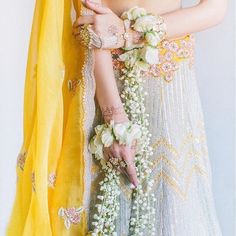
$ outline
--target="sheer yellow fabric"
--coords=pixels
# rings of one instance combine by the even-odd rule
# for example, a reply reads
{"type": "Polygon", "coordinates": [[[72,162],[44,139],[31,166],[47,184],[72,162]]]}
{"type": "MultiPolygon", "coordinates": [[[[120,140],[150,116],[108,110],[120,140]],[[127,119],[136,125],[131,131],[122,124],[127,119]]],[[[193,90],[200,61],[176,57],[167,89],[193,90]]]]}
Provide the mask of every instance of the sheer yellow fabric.
{"type": "MultiPolygon", "coordinates": [[[[71,34],[72,26],[71,13],[72,5],[71,1],[56,0],[37,0],[36,5],[29,51],[27,71],[25,85],[24,112],[24,141],[17,162],[17,185],[15,201],[7,229],[7,236],[46,236],[87,235],[86,209],[80,210],[83,206],[84,182],[84,145],[85,133],[83,125],[85,117],[83,104],[84,94],[83,66],[85,59],[85,52],[78,44],[71,34]],[[78,84],[77,90],[74,94],[72,89],[67,84],[78,84]]],[[[80,3],[75,3],[76,11],[80,12],[80,3]]]]}

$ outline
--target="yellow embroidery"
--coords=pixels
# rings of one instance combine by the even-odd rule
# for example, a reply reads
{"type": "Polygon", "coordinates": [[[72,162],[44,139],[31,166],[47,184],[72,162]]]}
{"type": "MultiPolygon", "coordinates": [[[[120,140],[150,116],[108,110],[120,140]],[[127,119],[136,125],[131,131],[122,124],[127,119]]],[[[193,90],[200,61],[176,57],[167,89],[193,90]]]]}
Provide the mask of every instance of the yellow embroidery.
{"type": "Polygon", "coordinates": [[[164,138],[161,138],[159,139],[153,143],[152,147],[154,148],[152,149],[157,149],[159,147],[164,147],[170,151],[173,155],[173,156],[177,156],[175,157],[179,156],[177,149],[172,145],[164,138]]]}
{"type": "MultiPolygon", "coordinates": [[[[154,178],[154,182],[158,185],[160,181],[164,181],[171,186],[180,197],[184,200],[186,199],[187,195],[187,194],[191,180],[194,174],[197,173],[203,176],[206,176],[206,172],[202,170],[202,169],[195,165],[192,169],[191,168],[187,177],[186,177],[184,181],[184,186],[182,190],[181,188],[177,182],[172,178],[166,174],[164,170],[161,170],[154,178]]],[[[154,188],[153,190],[155,190],[154,188]]]]}

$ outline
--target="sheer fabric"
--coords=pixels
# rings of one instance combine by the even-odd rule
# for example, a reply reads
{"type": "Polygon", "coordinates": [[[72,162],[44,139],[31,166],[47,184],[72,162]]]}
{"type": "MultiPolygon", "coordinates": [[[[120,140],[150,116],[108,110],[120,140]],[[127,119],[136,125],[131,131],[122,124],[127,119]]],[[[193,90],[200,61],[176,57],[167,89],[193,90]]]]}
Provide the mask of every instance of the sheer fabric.
{"type": "MultiPolygon", "coordinates": [[[[7,235],[17,236],[42,235],[46,236],[55,235],[85,235],[87,231],[86,209],[80,210],[83,205],[85,188],[84,181],[85,172],[84,163],[85,131],[83,126],[85,117],[84,102],[84,89],[83,66],[85,62],[85,52],[72,36],[72,21],[71,17],[72,1],[37,0],[36,4],[29,51],[27,71],[25,85],[24,114],[24,139],[20,153],[17,160],[17,185],[15,202],[7,229],[7,235]]],[[[80,12],[80,3],[74,2],[75,10],[80,12]]]]}

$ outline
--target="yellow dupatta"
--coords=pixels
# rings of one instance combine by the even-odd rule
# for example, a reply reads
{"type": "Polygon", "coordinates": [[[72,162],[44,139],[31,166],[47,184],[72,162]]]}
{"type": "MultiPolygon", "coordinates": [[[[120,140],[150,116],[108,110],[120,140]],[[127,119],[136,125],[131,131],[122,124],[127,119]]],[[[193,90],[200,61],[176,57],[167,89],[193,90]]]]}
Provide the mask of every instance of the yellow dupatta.
{"type": "MultiPolygon", "coordinates": [[[[87,235],[86,209],[78,209],[83,206],[83,199],[85,188],[84,178],[85,170],[84,150],[85,138],[84,121],[85,117],[84,106],[84,89],[83,66],[85,62],[85,53],[83,48],[76,42],[71,33],[72,29],[71,11],[72,7],[71,1],[54,0],[37,0],[35,11],[29,50],[25,87],[24,108],[24,138],[21,150],[17,160],[17,181],[15,202],[7,228],[7,236],[34,236],[87,235]]],[[[80,13],[81,3],[74,3],[76,11],[80,13]]]]}

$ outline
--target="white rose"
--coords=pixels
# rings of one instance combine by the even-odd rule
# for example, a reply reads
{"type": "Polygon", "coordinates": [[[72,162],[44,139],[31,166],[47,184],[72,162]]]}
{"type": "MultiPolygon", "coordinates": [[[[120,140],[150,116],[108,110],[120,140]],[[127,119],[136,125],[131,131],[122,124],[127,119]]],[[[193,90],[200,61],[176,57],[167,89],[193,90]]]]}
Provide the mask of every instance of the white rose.
{"type": "Polygon", "coordinates": [[[89,144],[89,147],[88,148],[89,150],[93,155],[94,153],[97,159],[101,159],[103,156],[103,144],[101,140],[100,136],[96,135],[97,136],[94,136],[91,140],[89,144]]]}
{"type": "Polygon", "coordinates": [[[135,7],[134,7],[130,9],[129,10],[124,12],[121,16],[121,19],[126,20],[124,19],[132,20],[132,13],[131,13],[133,9],[137,8],[135,7]]]}
{"type": "Polygon", "coordinates": [[[113,137],[111,128],[104,128],[104,129],[101,134],[101,138],[102,142],[104,145],[104,147],[108,147],[111,146],[114,141],[114,137],[113,137]]]}
{"type": "Polygon", "coordinates": [[[99,145],[98,147],[97,145],[97,149],[95,153],[93,154],[95,154],[95,158],[98,160],[102,159],[103,157],[103,145],[99,145]]]}
{"type": "Polygon", "coordinates": [[[129,59],[132,54],[132,52],[130,51],[128,51],[124,53],[120,55],[119,54],[119,59],[124,62],[124,61],[129,60],[129,59]]]}
{"type": "Polygon", "coordinates": [[[126,143],[126,139],[127,131],[129,125],[128,121],[127,123],[123,123],[117,124],[114,125],[113,130],[115,136],[118,141],[119,139],[119,143],[124,144],[126,143]]]}
{"type": "Polygon", "coordinates": [[[137,69],[141,70],[142,71],[148,71],[150,67],[150,65],[149,64],[145,62],[140,60],[141,61],[137,61],[136,64],[137,69]]]}
{"type": "Polygon", "coordinates": [[[130,135],[131,135],[133,139],[139,139],[141,136],[141,129],[139,125],[135,124],[134,123],[131,127],[130,131],[130,135]]]}
{"type": "Polygon", "coordinates": [[[98,135],[100,135],[103,129],[104,129],[104,125],[97,125],[95,128],[95,133],[98,135]]]}
{"type": "Polygon", "coordinates": [[[147,14],[146,10],[143,8],[137,7],[133,7],[135,8],[131,9],[132,20],[136,20],[138,18],[147,14]]]}
{"type": "Polygon", "coordinates": [[[141,17],[136,20],[133,26],[134,30],[135,30],[139,32],[145,32],[150,31],[155,27],[156,23],[156,17],[152,15],[146,15],[141,17]]]}
{"type": "Polygon", "coordinates": [[[89,144],[89,148],[88,146],[89,151],[93,154],[96,152],[97,148],[96,144],[94,142],[96,136],[94,136],[91,140],[89,144]]]}
{"type": "Polygon", "coordinates": [[[145,38],[148,44],[154,47],[156,47],[161,40],[161,39],[158,33],[154,31],[155,32],[148,32],[145,34],[145,38]]]}
{"type": "Polygon", "coordinates": [[[131,51],[128,51],[120,55],[119,58],[120,60],[125,62],[125,64],[127,67],[132,66],[137,62],[139,55],[139,51],[136,49],[135,49],[131,51]]]}
{"type": "Polygon", "coordinates": [[[158,49],[150,46],[147,46],[143,48],[140,56],[141,56],[142,59],[146,62],[151,65],[156,64],[158,63],[159,59],[159,53],[158,49]]]}
{"type": "Polygon", "coordinates": [[[139,125],[135,124],[134,124],[131,126],[130,127],[128,131],[126,142],[129,145],[131,145],[133,141],[139,139],[141,136],[141,130],[139,125]]]}

